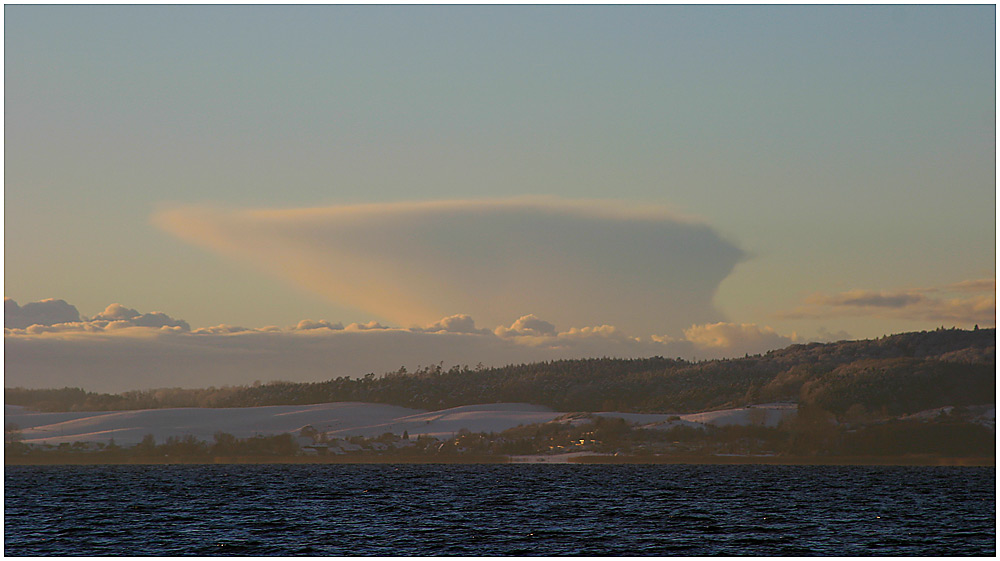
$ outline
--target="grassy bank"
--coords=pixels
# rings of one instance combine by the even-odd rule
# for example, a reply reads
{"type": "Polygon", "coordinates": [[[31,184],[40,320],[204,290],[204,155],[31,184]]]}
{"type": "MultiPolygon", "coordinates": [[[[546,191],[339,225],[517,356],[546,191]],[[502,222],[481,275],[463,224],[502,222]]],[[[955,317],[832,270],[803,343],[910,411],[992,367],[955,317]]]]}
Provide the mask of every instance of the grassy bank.
{"type": "Polygon", "coordinates": [[[653,455],[655,456],[585,456],[569,460],[573,463],[594,464],[677,464],[700,465],[800,465],[833,466],[864,465],[925,466],[995,466],[995,457],[957,457],[907,456],[686,456],[653,455]]]}

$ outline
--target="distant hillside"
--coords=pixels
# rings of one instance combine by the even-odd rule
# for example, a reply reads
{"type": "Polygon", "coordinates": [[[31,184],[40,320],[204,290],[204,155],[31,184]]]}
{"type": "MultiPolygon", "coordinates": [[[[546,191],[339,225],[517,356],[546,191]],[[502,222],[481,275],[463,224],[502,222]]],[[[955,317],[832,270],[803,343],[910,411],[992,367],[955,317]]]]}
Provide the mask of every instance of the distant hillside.
{"type": "Polygon", "coordinates": [[[295,405],[347,401],[373,402],[423,409],[437,409],[476,404],[510,402],[533,403],[564,411],[602,411],[680,413],[774,401],[791,401],[831,412],[839,417],[905,414],[948,405],[958,406],[996,403],[995,329],[964,330],[942,329],[931,332],[904,333],[871,340],[799,345],[746,358],[697,362],[666,358],[626,359],[602,358],[558,361],[491,368],[456,366],[446,370],[440,365],[409,372],[404,369],[379,376],[369,374],[359,379],[341,377],[318,383],[273,382],[261,385],[202,389],[164,389],[99,395],[76,388],[44,390],[5,388],[5,403],[45,411],[131,410],[176,407],[243,407],[269,405],[295,405]]]}

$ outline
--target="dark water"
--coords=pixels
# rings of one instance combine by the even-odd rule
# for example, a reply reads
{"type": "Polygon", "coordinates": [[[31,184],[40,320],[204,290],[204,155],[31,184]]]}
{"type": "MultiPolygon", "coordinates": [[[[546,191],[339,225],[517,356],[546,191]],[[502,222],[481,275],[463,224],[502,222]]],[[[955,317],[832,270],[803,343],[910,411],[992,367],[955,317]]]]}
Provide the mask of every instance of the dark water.
{"type": "Polygon", "coordinates": [[[220,466],[87,466],[5,467],[5,555],[753,555],[772,556],[795,555],[994,555],[996,542],[995,469],[987,468],[713,466],[458,465],[306,465],[220,466]]]}

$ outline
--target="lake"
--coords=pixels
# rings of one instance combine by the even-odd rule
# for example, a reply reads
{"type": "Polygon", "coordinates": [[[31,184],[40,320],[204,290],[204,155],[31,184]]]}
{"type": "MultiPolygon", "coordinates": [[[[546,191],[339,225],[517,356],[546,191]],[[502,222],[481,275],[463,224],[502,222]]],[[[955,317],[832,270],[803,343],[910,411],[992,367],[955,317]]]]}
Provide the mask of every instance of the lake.
{"type": "Polygon", "coordinates": [[[996,468],[963,467],[658,465],[161,465],[157,466],[5,466],[5,555],[244,555],[465,555],[521,555],[656,556],[676,555],[995,556],[996,546],[996,468]]]}

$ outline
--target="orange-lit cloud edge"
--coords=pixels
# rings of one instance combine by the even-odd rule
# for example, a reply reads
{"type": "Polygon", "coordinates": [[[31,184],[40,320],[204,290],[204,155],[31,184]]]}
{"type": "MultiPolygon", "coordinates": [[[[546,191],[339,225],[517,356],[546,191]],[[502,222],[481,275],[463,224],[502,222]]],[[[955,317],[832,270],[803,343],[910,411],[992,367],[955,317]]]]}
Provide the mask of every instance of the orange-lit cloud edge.
{"type": "Polygon", "coordinates": [[[636,337],[610,325],[558,329],[554,324],[532,315],[523,316],[508,326],[501,325],[491,330],[477,326],[473,318],[459,313],[421,327],[390,327],[373,322],[344,325],[323,320],[303,320],[292,326],[248,328],[226,325],[190,328],[186,323],[161,312],[142,313],[115,303],[93,317],[71,317],[76,309],[59,299],[21,305],[6,298],[5,322],[45,320],[51,323],[5,328],[5,386],[10,387],[83,387],[90,391],[121,391],[171,386],[197,387],[246,384],[254,380],[320,381],[341,376],[357,376],[439,364],[492,366],[572,358],[669,356],[690,359],[709,359],[761,353],[798,342],[847,339],[849,334],[841,333],[804,339],[795,334],[781,335],[770,327],[743,323],[719,322],[689,326],[678,339],[667,336],[636,337]],[[17,315],[28,308],[30,316],[17,315]]]}
{"type": "MultiPolygon", "coordinates": [[[[720,323],[693,327],[689,338],[633,337],[610,325],[558,329],[551,323],[530,314],[493,330],[478,327],[470,316],[453,315],[421,327],[387,327],[374,322],[344,325],[323,320],[304,320],[293,326],[248,328],[225,325],[194,328],[161,312],[140,313],[115,303],[92,318],[18,328],[5,328],[5,384],[9,387],[83,387],[92,391],[116,391],[171,386],[195,387],[245,384],[255,380],[293,379],[297,381],[318,381],[340,376],[360,376],[368,372],[379,373],[435,364],[500,366],[515,363],[593,357],[680,356],[691,359],[762,351],[794,341],[757,326],[720,323]]],[[[34,303],[34,312],[43,315],[47,308],[65,308],[66,302],[51,300],[34,303]]],[[[16,302],[6,299],[4,307],[15,311],[6,320],[17,321],[16,302]]]]}

